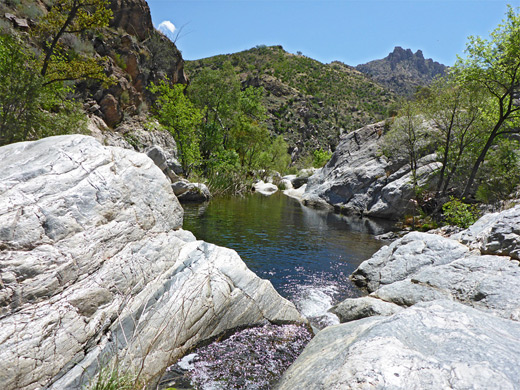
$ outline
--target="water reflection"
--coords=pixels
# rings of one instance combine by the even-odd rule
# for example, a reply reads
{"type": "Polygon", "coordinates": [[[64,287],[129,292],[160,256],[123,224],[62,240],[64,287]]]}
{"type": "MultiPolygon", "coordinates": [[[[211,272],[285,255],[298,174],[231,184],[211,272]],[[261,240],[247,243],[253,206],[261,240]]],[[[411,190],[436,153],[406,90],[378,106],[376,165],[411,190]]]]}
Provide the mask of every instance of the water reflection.
{"type": "Polygon", "coordinates": [[[329,323],[335,321],[326,311],[332,304],[345,297],[359,295],[348,279],[348,275],[363,261],[368,258],[384,244],[372,236],[389,230],[392,225],[364,218],[347,217],[308,208],[296,201],[281,194],[265,197],[258,194],[253,194],[242,198],[222,198],[213,200],[205,206],[186,206],[184,228],[193,232],[197,238],[236,250],[251,270],[261,277],[270,280],[279,293],[296,303],[304,315],[315,318],[317,322],[329,323]]]}

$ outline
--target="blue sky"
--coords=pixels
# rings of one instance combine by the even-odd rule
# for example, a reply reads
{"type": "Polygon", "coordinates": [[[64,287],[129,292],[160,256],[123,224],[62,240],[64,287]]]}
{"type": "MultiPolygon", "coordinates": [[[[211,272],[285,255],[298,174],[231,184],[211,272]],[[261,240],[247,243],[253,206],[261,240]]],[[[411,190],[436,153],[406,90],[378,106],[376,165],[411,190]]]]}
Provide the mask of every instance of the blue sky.
{"type": "Polygon", "coordinates": [[[276,0],[148,0],[155,27],[167,20],[176,27],[175,36],[182,27],[176,43],[186,60],[190,60],[245,50],[260,44],[271,45],[282,45],[285,50],[294,53],[301,51],[304,55],[326,63],[337,60],[352,66],[385,57],[396,46],[415,50],[421,49],[426,57],[448,65],[453,65],[457,54],[462,55],[469,35],[479,35],[485,37],[504,19],[508,4],[520,8],[520,0],[502,1],[498,0],[371,0],[276,0]]]}

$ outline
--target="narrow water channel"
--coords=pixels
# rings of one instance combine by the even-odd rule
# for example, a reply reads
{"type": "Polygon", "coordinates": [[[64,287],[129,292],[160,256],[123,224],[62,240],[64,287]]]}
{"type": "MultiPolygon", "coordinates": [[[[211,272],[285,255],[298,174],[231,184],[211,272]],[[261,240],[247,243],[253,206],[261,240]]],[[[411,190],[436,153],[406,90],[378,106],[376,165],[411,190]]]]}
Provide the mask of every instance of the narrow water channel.
{"type": "Polygon", "coordinates": [[[321,327],[335,323],[338,319],[327,311],[332,305],[349,296],[356,296],[360,294],[347,278],[362,261],[367,259],[385,243],[373,237],[391,229],[391,224],[357,217],[349,218],[331,213],[316,210],[302,206],[299,202],[280,193],[277,193],[269,197],[253,194],[243,197],[222,198],[214,199],[206,205],[185,205],[184,228],[193,232],[197,238],[236,250],[251,270],[261,277],[269,280],[281,295],[292,301],[307,318],[316,326],[321,327]]]}

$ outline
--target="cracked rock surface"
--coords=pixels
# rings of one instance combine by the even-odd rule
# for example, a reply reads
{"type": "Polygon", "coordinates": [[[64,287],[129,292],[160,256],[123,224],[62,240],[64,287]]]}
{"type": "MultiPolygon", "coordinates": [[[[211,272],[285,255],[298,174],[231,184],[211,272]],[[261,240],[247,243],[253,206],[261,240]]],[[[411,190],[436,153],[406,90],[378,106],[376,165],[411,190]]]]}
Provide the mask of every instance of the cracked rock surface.
{"type": "Polygon", "coordinates": [[[80,389],[97,371],[99,362],[105,363],[117,355],[124,365],[146,378],[153,378],[190,348],[199,342],[236,327],[267,322],[304,322],[293,305],[278,295],[270,283],[259,278],[249,270],[234,251],[196,240],[192,234],[181,229],[183,211],[172,191],[169,181],[146,155],[115,147],[105,147],[90,137],[76,135],[45,138],[35,142],[17,143],[0,148],[0,379],[3,389],[80,389]]]}
{"type": "MultiPolygon", "coordinates": [[[[321,169],[309,178],[302,200],[304,204],[316,207],[332,206],[343,213],[360,214],[367,216],[391,219],[397,219],[411,211],[413,191],[410,168],[407,162],[393,163],[383,155],[382,149],[383,135],[386,131],[384,122],[369,125],[350,133],[342,135],[339,143],[330,161],[321,169]]],[[[440,168],[440,163],[436,162],[434,154],[423,158],[418,162],[417,179],[420,186],[425,186],[433,175],[440,168]]]]}
{"type": "Polygon", "coordinates": [[[442,300],[418,304],[389,317],[371,317],[325,328],[307,345],[303,352],[283,376],[276,390],[311,389],[318,390],[365,389],[517,389],[520,382],[520,351],[518,347],[520,338],[520,323],[501,318],[456,302],[442,300]]]}
{"type": "MultiPolygon", "coordinates": [[[[483,217],[468,229],[450,238],[427,233],[413,232],[380,249],[372,258],[362,263],[353,273],[350,278],[356,285],[370,292],[369,297],[388,303],[396,304],[403,307],[408,307],[420,302],[442,299],[454,300],[478,309],[489,311],[498,316],[520,322],[520,264],[517,260],[501,254],[515,252],[503,248],[510,248],[513,237],[498,232],[520,230],[520,205],[512,209],[483,217]],[[485,243],[493,243],[494,251],[485,243]],[[517,216],[514,223],[511,215],[517,216]],[[459,238],[462,243],[454,239],[459,238]]],[[[357,305],[364,307],[367,302],[354,300],[349,302],[350,308],[357,305]]]]}

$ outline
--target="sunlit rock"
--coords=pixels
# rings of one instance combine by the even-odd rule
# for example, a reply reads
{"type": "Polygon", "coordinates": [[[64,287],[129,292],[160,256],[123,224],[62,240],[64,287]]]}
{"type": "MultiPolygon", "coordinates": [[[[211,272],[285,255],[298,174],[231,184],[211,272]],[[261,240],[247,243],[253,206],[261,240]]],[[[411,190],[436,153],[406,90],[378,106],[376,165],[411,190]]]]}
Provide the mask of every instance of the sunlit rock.
{"type": "Polygon", "coordinates": [[[284,375],[276,389],[281,390],[306,389],[365,389],[369,388],[416,389],[516,389],[520,380],[520,347],[520,323],[500,318],[455,302],[447,301],[436,301],[418,304],[389,317],[373,317],[325,328],[309,343],[303,352],[284,375]]]}
{"type": "Polygon", "coordinates": [[[304,322],[293,305],[279,296],[269,282],[261,279],[249,270],[234,251],[196,240],[192,234],[182,230],[183,211],[171,188],[171,183],[150,158],[143,154],[116,147],[106,147],[90,137],[76,135],[46,138],[39,141],[13,144],[0,148],[0,282],[0,381],[2,389],[78,389],[93,376],[101,364],[107,364],[116,355],[123,366],[147,379],[157,376],[170,364],[199,342],[240,326],[273,322],[304,322]]]}

